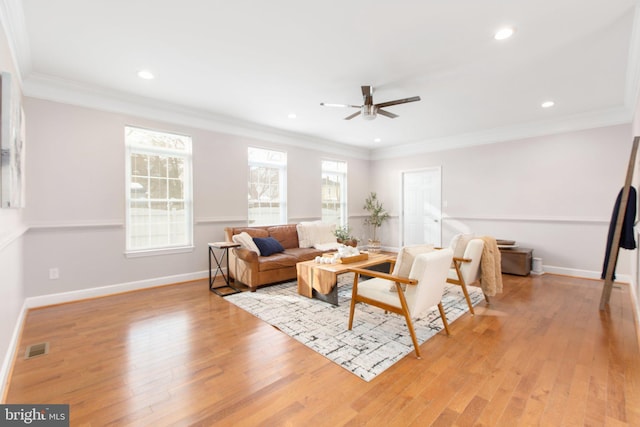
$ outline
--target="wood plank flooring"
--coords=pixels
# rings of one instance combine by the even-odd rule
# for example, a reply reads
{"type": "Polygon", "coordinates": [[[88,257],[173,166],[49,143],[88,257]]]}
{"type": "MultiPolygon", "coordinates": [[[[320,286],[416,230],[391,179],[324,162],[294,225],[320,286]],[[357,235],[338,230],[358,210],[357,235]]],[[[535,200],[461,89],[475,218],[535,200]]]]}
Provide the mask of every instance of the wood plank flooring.
{"type": "Polygon", "coordinates": [[[276,426],[360,426],[505,426],[530,425],[640,426],[640,349],[627,285],[614,287],[608,311],[598,311],[602,282],[552,275],[525,277],[504,275],[504,293],[478,305],[475,317],[467,314],[453,323],[451,337],[439,334],[421,346],[422,361],[412,353],[368,384],[282,333],[210,292],[204,280],[33,310],[27,316],[5,403],[69,403],[72,426],[189,426],[193,425],[276,426]],[[27,360],[22,358],[27,345],[50,342],[50,354],[27,360]]]}

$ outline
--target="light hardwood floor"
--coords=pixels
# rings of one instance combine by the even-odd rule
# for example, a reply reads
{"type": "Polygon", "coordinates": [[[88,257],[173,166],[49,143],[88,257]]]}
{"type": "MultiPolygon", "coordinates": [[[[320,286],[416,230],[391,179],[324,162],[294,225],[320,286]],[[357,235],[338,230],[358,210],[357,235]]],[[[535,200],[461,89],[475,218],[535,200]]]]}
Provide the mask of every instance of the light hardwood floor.
{"type": "Polygon", "coordinates": [[[368,384],[277,330],[208,291],[206,280],[33,310],[27,316],[5,403],[70,403],[71,426],[129,425],[142,426],[184,425],[313,426],[362,425],[384,426],[471,425],[499,426],[538,425],[640,426],[640,354],[628,288],[624,286],[613,289],[609,310],[598,311],[602,282],[550,275],[524,278],[504,275],[505,293],[493,298],[490,307],[481,301],[473,318],[468,313],[451,324],[452,336],[439,334],[421,346],[423,360],[417,360],[412,353],[368,384]],[[27,345],[48,341],[51,353],[29,360],[21,358],[27,345]]]}

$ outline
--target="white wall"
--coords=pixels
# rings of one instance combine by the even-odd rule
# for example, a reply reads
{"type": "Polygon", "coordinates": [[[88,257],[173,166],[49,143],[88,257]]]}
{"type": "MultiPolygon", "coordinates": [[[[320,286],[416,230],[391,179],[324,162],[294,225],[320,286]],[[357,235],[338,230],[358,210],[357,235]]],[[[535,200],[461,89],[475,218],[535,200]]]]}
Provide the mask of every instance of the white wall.
{"type": "MultiPolygon", "coordinates": [[[[0,209],[0,357],[1,361],[0,370],[0,390],[3,390],[8,374],[13,354],[11,349],[15,344],[24,301],[22,268],[23,264],[23,234],[26,229],[22,209],[0,209]]],[[[3,27],[0,27],[0,70],[11,74],[14,93],[21,97],[19,81],[3,27]]],[[[24,148],[28,151],[28,145],[24,148]]]]}
{"type": "Polygon", "coordinates": [[[251,145],[285,150],[288,155],[288,214],[290,222],[320,218],[321,158],[341,158],[349,162],[350,199],[359,202],[359,198],[353,195],[362,191],[358,177],[368,177],[369,160],[336,156],[311,147],[284,146],[268,142],[164,123],[31,98],[25,98],[29,145],[27,190],[32,201],[26,210],[30,228],[24,241],[28,267],[25,272],[25,295],[29,297],[78,291],[110,285],[137,286],[180,281],[206,276],[208,272],[207,243],[223,239],[223,227],[247,224],[247,147],[251,145]],[[191,253],[134,258],[125,258],[125,212],[124,125],[132,125],[187,134],[193,137],[195,250],[191,253]],[[49,280],[49,268],[59,268],[59,280],[49,280]]]}
{"type": "MultiPolygon", "coordinates": [[[[400,246],[399,206],[400,171],[436,166],[442,166],[442,201],[447,206],[443,210],[443,244],[447,244],[454,234],[461,231],[492,235],[498,238],[516,240],[520,246],[533,248],[535,257],[542,258],[546,271],[590,277],[599,277],[604,256],[608,228],[613,205],[618,192],[623,185],[631,147],[631,129],[629,124],[603,128],[425,154],[404,158],[373,161],[371,190],[377,191],[388,210],[396,216],[383,229],[383,245],[400,246]]],[[[618,265],[618,274],[630,275],[629,260],[623,256],[618,265]]]]}

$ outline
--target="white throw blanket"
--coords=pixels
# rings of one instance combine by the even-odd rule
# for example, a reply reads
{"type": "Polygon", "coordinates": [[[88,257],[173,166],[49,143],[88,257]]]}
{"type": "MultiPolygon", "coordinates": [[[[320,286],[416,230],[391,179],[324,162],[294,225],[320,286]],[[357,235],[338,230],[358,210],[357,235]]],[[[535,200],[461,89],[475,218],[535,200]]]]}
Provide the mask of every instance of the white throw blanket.
{"type": "Polygon", "coordinates": [[[342,244],[335,242],[331,242],[333,243],[318,243],[314,244],[314,248],[319,249],[317,250],[325,251],[336,250],[342,246],[342,244]]]}

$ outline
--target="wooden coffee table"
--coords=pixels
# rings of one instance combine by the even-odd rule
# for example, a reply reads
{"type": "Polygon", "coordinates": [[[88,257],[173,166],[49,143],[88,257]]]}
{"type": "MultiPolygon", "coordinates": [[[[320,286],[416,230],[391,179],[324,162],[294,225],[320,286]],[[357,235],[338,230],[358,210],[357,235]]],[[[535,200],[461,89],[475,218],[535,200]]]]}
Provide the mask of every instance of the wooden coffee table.
{"type": "Polygon", "coordinates": [[[301,262],[296,265],[297,271],[298,293],[309,298],[317,298],[338,306],[337,283],[337,277],[341,274],[347,273],[350,268],[365,268],[387,263],[395,263],[397,254],[373,253],[369,253],[369,258],[366,260],[343,264],[342,263],[332,264],[322,264],[311,261],[301,262]]]}

